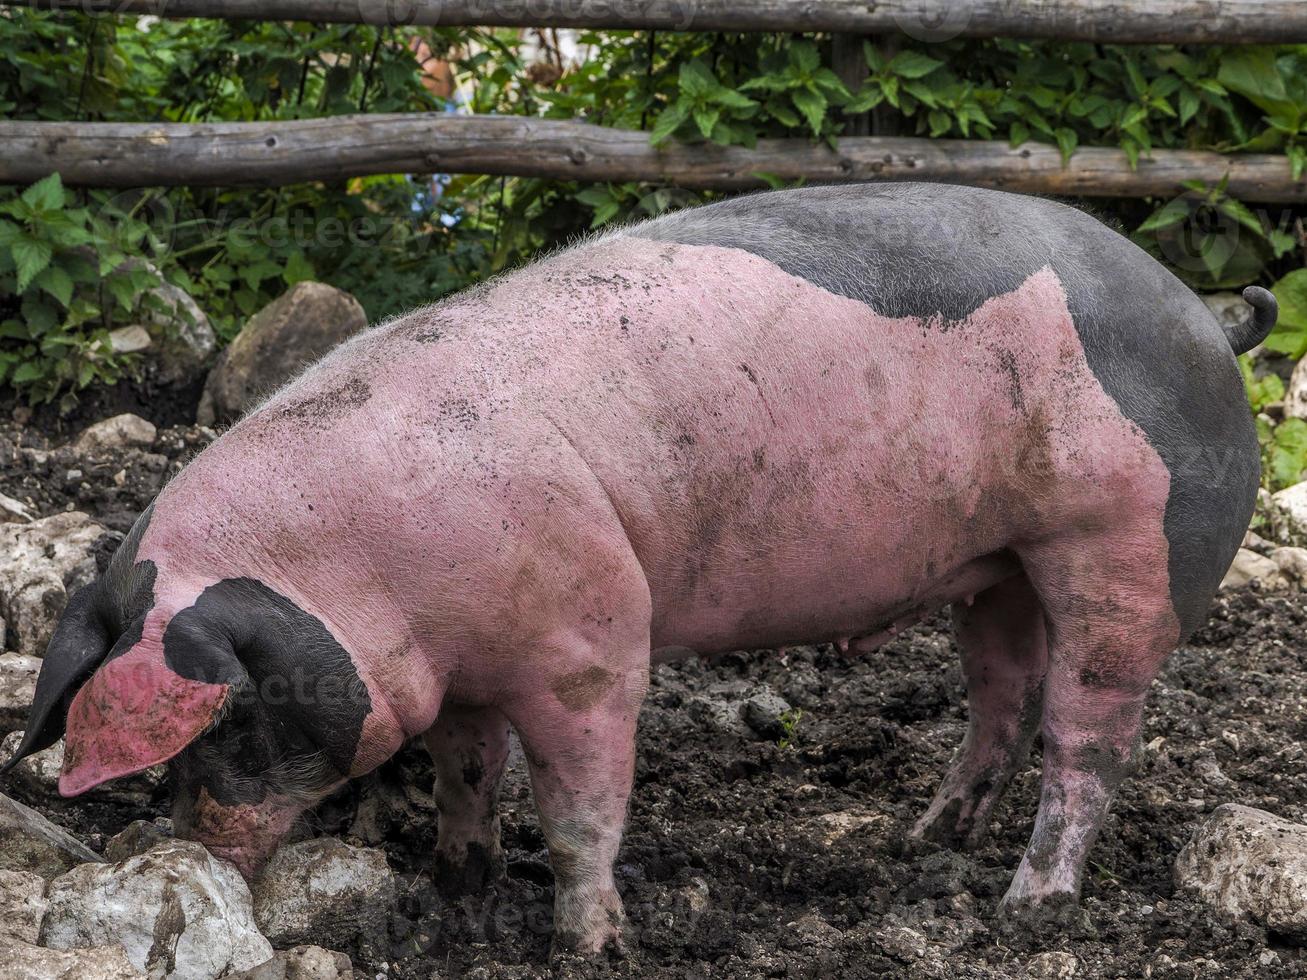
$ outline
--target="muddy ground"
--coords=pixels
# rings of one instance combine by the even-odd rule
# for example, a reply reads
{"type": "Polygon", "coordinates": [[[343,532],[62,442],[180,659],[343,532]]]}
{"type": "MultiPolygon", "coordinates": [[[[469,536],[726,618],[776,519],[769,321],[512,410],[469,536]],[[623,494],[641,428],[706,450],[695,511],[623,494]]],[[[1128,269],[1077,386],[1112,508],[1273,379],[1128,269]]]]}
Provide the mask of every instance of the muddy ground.
{"type": "MultiPolygon", "coordinates": [[[[642,720],[636,785],[618,875],[635,935],[628,959],[593,965],[562,960],[554,969],[565,975],[665,977],[1025,977],[1286,977],[1307,975],[1307,953],[1257,926],[1221,924],[1206,907],[1174,892],[1172,862],[1198,822],[1222,802],[1239,802],[1307,823],[1307,762],[1301,742],[1307,733],[1307,601],[1242,591],[1219,599],[1206,626],[1172,659],[1152,690],[1138,772],[1121,794],[1095,851],[1081,910],[1071,923],[1041,932],[1007,929],[993,914],[1032,828],[1039,777],[1037,752],[998,810],[989,842],[971,854],[905,845],[904,832],[925,806],[964,728],[966,712],[947,613],[905,633],[875,653],[851,658],[826,647],[732,655],[713,663],[690,661],[657,668],[642,720]],[[766,684],[803,714],[789,734],[721,731],[696,697],[739,698],[766,684]]],[[[488,893],[449,903],[435,896],[427,869],[435,832],[428,763],[412,748],[314,814],[305,830],[384,847],[402,880],[388,971],[394,978],[547,976],[551,874],[519,758],[507,778],[502,811],[510,877],[488,893]]],[[[207,431],[185,426],[163,428],[154,448],[101,461],[73,458],[57,448],[64,435],[48,419],[0,424],[0,491],[29,501],[42,516],[75,505],[122,532],[171,470],[212,437],[207,431]]],[[[162,795],[146,808],[106,803],[31,801],[97,846],[132,819],[167,814],[162,795]]]]}

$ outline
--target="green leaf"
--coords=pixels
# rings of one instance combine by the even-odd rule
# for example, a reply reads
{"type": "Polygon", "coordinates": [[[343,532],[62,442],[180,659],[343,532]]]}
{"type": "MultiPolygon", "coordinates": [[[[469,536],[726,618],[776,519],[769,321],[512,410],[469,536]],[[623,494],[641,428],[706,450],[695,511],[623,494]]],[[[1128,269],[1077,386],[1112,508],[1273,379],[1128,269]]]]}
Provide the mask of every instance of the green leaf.
{"type": "Polygon", "coordinates": [[[791,43],[789,47],[790,61],[801,71],[808,74],[816,72],[820,65],[820,55],[814,43],[803,41],[791,43]]]}
{"type": "Polygon", "coordinates": [[[796,108],[801,112],[811,128],[814,135],[819,134],[828,104],[826,98],[818,92],[807,89],[798,89],[791,93],[790,97],[796,108]]]}
{"type": "Polygon", "coordinates": [[[1299,483],[1307,466],[1307,421],[1296,418],[1289,418],[1275,427],[1269,454],[1271,477],[1274,485],[1281,487],[1290,486],[1299,483]]]}
{"type": "Polygon", "coordinates": [[[52,246],[48,242],[25,236],[12,243],[11,250],[15,264],[17,276],[17,293],[25,292],[33,279],[48,266],[53,254],[52,246]]]}
{"type": "Polygon", "coordinates": [[[59,211],[64,205],[66,197],[60,175],[56,172],[27,188],[21,195],[21,200],[36,211],[59,211]]]}
{"type": "Polygon", "coordinates": [[[746,110],[755,108],[759,104],[752,99],[734,90],[722,86],[713,93],[712,101],[722,106],[733,109],[746,110]]]}
{"type": "Polygon", "coordinates": [[[1064,164],[1069,162],[1078,145],[1078,137],[1074,130],[1067,128],[1058,128],[1054,134],[1064,164]]]}
{"type": "Polygon", "coordinates": [[[313,265],[302,252],[297,250],[291,254],[282,273],[283,280],[288,286],[292,286],[299,282],[315,279],[315,271],[313,265]]]}
{"type": "Polygon", "coordinates": [[[1218,78],[1222,85],[1248,99],[1264,110],[1271,111],[1287,102],[1288,96],[1284,83],[1276,64],[1274,49],[1251,47],[1227,50],[1222,57],[1218,78]]]}
{"type": "Polygon", "coordinates": [[[679,84],[681,90],[695,98],[701,98],[707,96],[717,88],[719,83],[705,63],[697,58],[682,65],[679,74],[679,84]]]}
{"type": "Polygon", "coordinates": [[[1273,286],[1272,290],[1279,304],[1280,310],[1277,326],[1265,342],[1265,347],[1297,359],[1307,354],[1307,269],[1300,269],[1291,272],[1273,286]]]}
{"type": "Polygon", "coordinates": [[[1181,125],[1187,124],[1197,113],[1201,105],[1199,98],[1192,90],[1185,89],[1180,91],[1179,98],[1179,105],[1180,109],[1179,118],[1181,125]]]}
{"type": "Polygon", "coordinates": [[[651,131],[650,142],[656,146],[666,141],[681,125],[687,117],[688,113],[687,107],[682,103],[678,102],[664,110],[659,114],[651,131]]]}
{"type": "Polygon", "coordinates": [[[1146,233],[1159,231],[1180,224],[1189,217],[1191,210],[1188,200],[1183,198],[1172,200],[1149,216],[1137,229],[1137,233],[1146,233]]]}
{"type": "Polygon", "coordinates": [[[74,281],[64,269],[56,265],[49,265],[33,278],[33,283],[53,297],[62,305],[66,307],[71,303],[74,281]]]}
{"type": "Polygon", "coordinates": [[[36,361],[26,361],[18,366],[11,376],[11,382],[16,385],[32,382],[45,377],[45,369],[43,363],[36,361]]]}
{"type": "Polygon", "coordinates": [[[713,130],[720,117],[721,111],[718,106],[712,105],[710,106],[696,106],[693,110],[693,117],[700,134],[706,139],[711,138],[713,130]]]}
{"type": "Polygon", "coordinates": [[[901,51],[892,58],[888,67],[891,72],[904,78],[914,79],[921,78],[932,73],[944,65],[944,62],[915,51],[901,51]]]}

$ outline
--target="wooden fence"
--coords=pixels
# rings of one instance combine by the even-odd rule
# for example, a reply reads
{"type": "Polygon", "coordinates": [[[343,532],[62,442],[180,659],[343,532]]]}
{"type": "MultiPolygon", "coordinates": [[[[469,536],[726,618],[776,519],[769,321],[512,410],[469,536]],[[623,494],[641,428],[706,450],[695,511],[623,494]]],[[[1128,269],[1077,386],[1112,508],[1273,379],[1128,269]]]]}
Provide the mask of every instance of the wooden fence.
{"type": "Polygon", "coordinates": [[[929,41],[961,36],[1008,36],[1132,43],[1307,43],[1307,0],[875,0],[535,0],[6,0],[14,6],[162,16],[444,26],[576,27],[694,31],[828,31],[860,34],[899,33],[929,41]]]}
{"type": "MultiPolygon", "coordinates": [[[[1229,192],[1245,201],[1307,203],[1307,180],[1294,180],[1287,157],[1158,150],[1131,168],[1123,151],[1083,147],[1065,164],[1054,147],[1031,143],[1015,149],[1002,142],[863,136],[844,136],[835,150],[801,139],[761,140],[754,149],[706,144],[650,146],[648,134],[571,121],[518,117],[428,115],[365,115],[267,123],[148,124],[0,121],[0,183],[26,183],[58,170],[68,184],[113,187],[169,185],[272,185],[398,172],[482,173],[589,181],[660,181],[694,188],[738,189],[764,185],[765,177],[822,182],[867,179],[950,181],[1035,193],[1112,197],[1167,196],[1181,191],[1184,180],[1229,181],[1229,192]]],[[[953,37],[1006,35],[1122,42],[1307,42],[1307,0],[704,0],[9,0],[4,6],[163,16],[425,25],[537,26],[675,30],[830,31],[851,35],[894,33],[929,41],[953,37]]]]}

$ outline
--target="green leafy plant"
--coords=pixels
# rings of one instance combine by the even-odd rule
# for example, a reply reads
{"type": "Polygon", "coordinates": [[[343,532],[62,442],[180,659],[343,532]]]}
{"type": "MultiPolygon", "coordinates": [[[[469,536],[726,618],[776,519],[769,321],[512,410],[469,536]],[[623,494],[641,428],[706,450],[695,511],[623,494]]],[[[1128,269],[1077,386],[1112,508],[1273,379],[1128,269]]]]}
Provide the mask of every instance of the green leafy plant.
{"type": "Polygon", "coordinates": [[[791,708],[779,714],[779,720],[782,732],[781,736],[778,740],[778,746],[783,750],[791,748],[797,737],[798,728],[804,714],[801,709],[791,708]]]}
{"type": "Polygon", "coordinates": [[[1185,181],[1188,193],[1169,201],[1152,213],[1136,230],[1134,239],[1194,287],[1216,289],[1246,284],[1256,279],[1263,268],[1293,251],[1297,244],[1297,239],[1282,226],[1276,227],[1227,193],[1228,177],[1212,188],[1199,181],[1185,181]]]}
{"type": "Polygon", "coordinates": [[[56,173],[0,204],[0,292],[0,379],[27,394],[32,401],[46,402],[63,393],[79,390],[95,382],[111,383],[118,380],[131,363],[130,356],[115,352],[108,333],[115,324],[126,324],[163,305],[151,290],[161,282],[158,273],[132,256],[147,230],[127,214],[112,222],[76,204],[56,173]]]}
{"type": "Polygon", "coordinates": [[[1279,305],[1279,317],[1276,328],[1265,342],[1265,346],[1296,360],[1307,354],[1307,268],[1292,271],[1278,281],[1272,288],[1279,305]]]}

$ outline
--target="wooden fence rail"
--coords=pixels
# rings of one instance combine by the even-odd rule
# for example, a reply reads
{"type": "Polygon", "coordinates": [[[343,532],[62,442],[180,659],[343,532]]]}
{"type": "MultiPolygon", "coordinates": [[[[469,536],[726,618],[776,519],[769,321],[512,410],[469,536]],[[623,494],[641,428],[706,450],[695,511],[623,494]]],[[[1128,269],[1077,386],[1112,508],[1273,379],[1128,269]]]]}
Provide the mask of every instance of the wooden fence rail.
{"type": "Polygon", "coordinates": [[[1107,148],[1081,148],[1066,166],[1055,148],[1037,143],[1011,149],[1006,142],[846,136],[835,150],[800,139],[763,140],[753,149],[702,144],[650,145],[648,133],[606,128],[583,122],[507,116],[457,116],[433,113],[343,116],[284,122],[177,124],[0,121],[0,183],[27,183],[57,170],[72,185],[112,187],[179,185],[270,186],[384,173],[474,173],[588,181],[660,181],[688,187],[729,190],[763,186],[762,174],[820,182],[878,179],[946,181],[1035,193],[1107,197],[1169,196],[1181,192],[1181,181],[1199,179],[1214,183],[1228,175],[1230,193],[1244,201],[1307,203],[1307,180],[1293,180],[1288,159],[1277,155],[1225,155],[1203,152],[1158,150],[1132,171],[1123,152],[1107,148]]]}
{"type": "Polygon", "coordinates": [[[1307,2],[1303,0],[874,0],[562,0],[5,0],[11,6],[159,16],[445,26],[582,27],[609,29],[649,29],[690,31],[832,31],[854,33],[901,33],[928,42],[962,36],[1010,36],[1132,43],[1307,43],[1307,2]]]}

